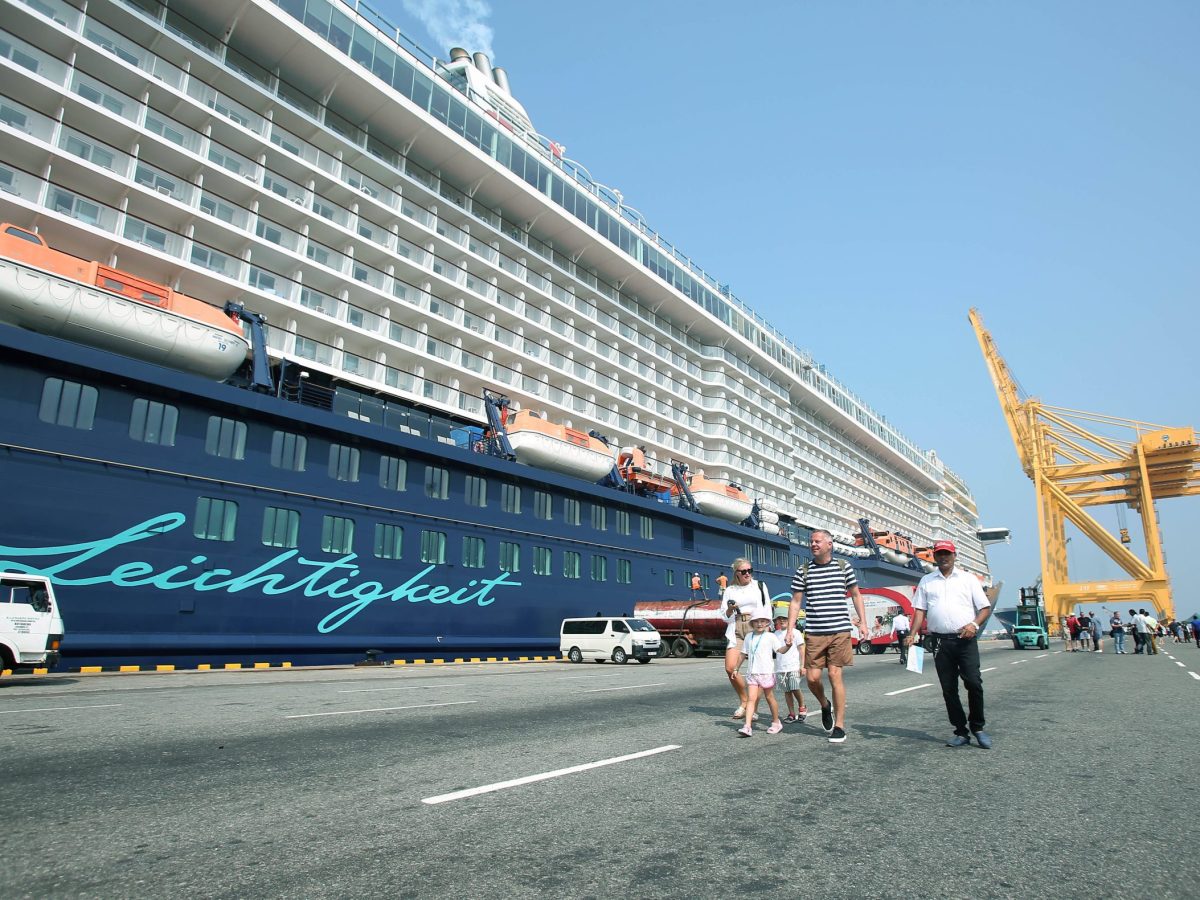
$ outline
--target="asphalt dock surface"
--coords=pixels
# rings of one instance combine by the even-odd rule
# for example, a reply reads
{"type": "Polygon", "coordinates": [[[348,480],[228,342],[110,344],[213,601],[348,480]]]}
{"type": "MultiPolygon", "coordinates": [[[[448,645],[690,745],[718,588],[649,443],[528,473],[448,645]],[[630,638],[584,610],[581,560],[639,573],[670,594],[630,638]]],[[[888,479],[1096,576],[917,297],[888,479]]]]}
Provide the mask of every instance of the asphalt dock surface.
{"type": "Polygon", "coordinates": [[[1,678],[0,889],[6,898],[323,897],[441,898],[586,897],[1198,897],[1196,787],[1200,648],[1170,643],[1158,657],[1053,652],[1015,650],[1007,642],[982,645],[988,727],[996,747],[947,749],[950,730],[931,663],[922,676],[903,670],[896,655],[858,658],[848,671],[847,742],[828,744],[816,714],[772,737],[762,718],[752,738],[738,740],[730,714],[736,704],[718,659],[656,660],[649,664],[537,663],[11,677],[1,678]]]}

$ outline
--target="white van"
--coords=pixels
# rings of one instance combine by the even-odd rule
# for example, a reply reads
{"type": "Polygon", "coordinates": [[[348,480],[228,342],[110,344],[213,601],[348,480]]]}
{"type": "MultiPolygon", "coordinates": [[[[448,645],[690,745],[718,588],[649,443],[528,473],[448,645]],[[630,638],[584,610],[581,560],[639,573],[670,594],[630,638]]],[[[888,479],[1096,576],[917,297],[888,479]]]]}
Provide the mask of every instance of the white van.
{"type": "Polygon", "coordinates": [[[616,663],[624,663],[631,657],[644,664],[659,654],[661,643],[660,635],[651,624],[644,619],[631,617],[590,617],[563,619],[560,632],[560,653],[575,664],[591,657],[599,662],[609,659],[616,663]]]}
{"type": "Polygon", "coordinates": [[[5,572],[0,572],[0,669],[14,671],[53,666],[59,660],[64,628],[50,581],[44,577],[5,572]]]}

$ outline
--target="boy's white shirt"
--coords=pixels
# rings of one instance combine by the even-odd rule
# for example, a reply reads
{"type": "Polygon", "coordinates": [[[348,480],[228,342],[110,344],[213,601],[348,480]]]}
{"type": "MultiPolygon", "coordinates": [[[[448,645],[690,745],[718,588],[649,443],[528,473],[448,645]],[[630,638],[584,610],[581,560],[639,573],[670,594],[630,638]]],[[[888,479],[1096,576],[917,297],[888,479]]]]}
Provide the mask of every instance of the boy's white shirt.
{"type": "MultiPolygon", "coordinates": [[[[800,668],[800,648],[804,643],[804,637],[802,631],[796,630],[794,634],[794,643],[789,651],[777,653],[775,660],[775,670],[776,674],[788,672],[798,672],[800,668]]],[[[779,629],[773,633],[780,640],[781,646],[786,635],[786,629],[779,629]]]]}

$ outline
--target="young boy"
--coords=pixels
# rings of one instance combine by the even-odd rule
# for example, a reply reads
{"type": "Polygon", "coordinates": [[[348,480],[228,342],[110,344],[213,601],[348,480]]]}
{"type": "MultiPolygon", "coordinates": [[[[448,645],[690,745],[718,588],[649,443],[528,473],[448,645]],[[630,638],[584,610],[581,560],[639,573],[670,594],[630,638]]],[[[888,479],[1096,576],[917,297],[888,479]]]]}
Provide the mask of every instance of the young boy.
{"type": "MultiPolygon", "coordinates": [[[[796,630],[795,635],[795,643],[789,651],[776,653],[775,667],[777,686],[783,695],[787,706],[788,714],[783,720],[784,723],[803,723],[808,715],[801,688],[802,682],[800,673],[804,666],[804,644],[803,632],[796,630]]],[[[782,644],[786,634],[787,615],[775,616],[775,635],[782,644]]]]}
{"type": "Polygon", "coordinates": [[[770,631],[771,619],[765,613],[749,622],[753,631],[744,638],[739,664],[750,661],[746,677],[748,697],[745,707],[745,726],[737,731],[739,737],[750,737],[759,695],[765,697],[772,716],[772,722],[767,730],[767,734],[775,734],[782,730],[778,705],[774,695],[775,675],[774,653],[790,651],[792,645],[783,641],[770,631]]]}

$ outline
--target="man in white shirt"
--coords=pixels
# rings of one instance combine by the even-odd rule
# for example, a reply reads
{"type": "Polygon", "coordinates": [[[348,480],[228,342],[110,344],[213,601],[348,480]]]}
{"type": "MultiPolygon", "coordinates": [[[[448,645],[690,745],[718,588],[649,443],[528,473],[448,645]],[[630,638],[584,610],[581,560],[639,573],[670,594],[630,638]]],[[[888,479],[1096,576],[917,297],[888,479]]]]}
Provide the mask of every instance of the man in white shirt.
{"type": "Polygon", "coordinates": [[[977,636],[979,630],[990,614],[990,604],[978,579],[969,573],[955,569],[956,548],[952,541],[942,540],[933,544],[934,557],[938,570],[925,575],[919,583],[913,602],[915,613],[912,632],[907,639],[909,646],[927,620],[929,634],[936,639],[935,662],[949,718],[956,734],[946,743],[950,748],[970,745],[972,733],[981,749],[992,749],[992,740],[984,730],[984,699],[977,636]],[[967,690],[969,711],[964,715],[958,687],[960,677],[967,690]]]}
{"type": "Polygon", "coordinates": [[[907,648],[906,640],[911,629],[908,617],[902,611],[892,618],[892,635],[897,642],[900,655],[900,662],[902,666],[907,664],[907,648]]]}

